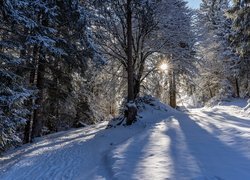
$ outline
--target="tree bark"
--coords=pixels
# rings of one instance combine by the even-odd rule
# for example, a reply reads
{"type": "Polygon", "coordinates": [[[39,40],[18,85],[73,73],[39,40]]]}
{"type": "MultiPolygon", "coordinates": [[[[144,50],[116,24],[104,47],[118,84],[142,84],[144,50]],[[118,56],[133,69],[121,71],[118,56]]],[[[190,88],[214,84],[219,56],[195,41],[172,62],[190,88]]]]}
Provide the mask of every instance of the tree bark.
{"type": "Polygon", "coordinates": [[[38,65],[37,74],[37,84],[36,84],[38,91],[38,97],[35,102],[35,103],[38,107],[38,108],[34,110],[33,119],[32,134],[32,138],[34,137],[41,136],[43,124],[42,115],[42,106],[44,99],[44,83],[45,65],[45,58],[42,54],[42,52],[40,52],[38,65]]]}
{"type": "Polygon", "coordinates": [[[140,90],[140,86],[141,82],[140,79],[135,79],[134,82],[134,98],[137,98],[139,96],[140,90]]]}
{"type": "Polygon", "coordinates": [[[144,66],[146,59],[143,55],[143,53],[141,53],[140,62],[138,73],[136,77],[134,77],[134,98],[137,98],[139,96],[140,90],[140,86],[142,81],[142,77],[144,69],[144,66]]]}
{"type": "Polygon", "coordinates": [[[128,71],[127,69],[128,79],[128,101],[133,101],[134,99],[134,88],[133,90],[134,85],[133,80],[134,82],[134,74],[133,76],[134,71],[133,66],[132,49],[132,17],[131,4],[131,0],[127,0],[127,65],[128,71]]]}
{"type": "MultiPolygon", "coordinates": [[[[37,99],[35,100],[35,104],[37,107],[34,111],[33,115],[32,134],[32,138],[40,136],[42,136],[43,121],[42,112],[42,107],[44,99],[44,84],[45,68],[46,58],[45,53],[41,50],[43,49],[39,48],[39,53],[38,57],[37,66],[36,86],[38,90],[37,99]]],[[[48,18],[44,16],[45,12],[40,12],[42,13],[38,15],[38,18],[42,25],[47,26],[48,24],[48,18]]]]}
{"type": "Polygon", "coordinates": [[[213,98],[213,93],[211,87],[210,89],[210,85],[208,85],[209,92],[210,94],[210,98],[213,98]]]}
{"type": "Polygon", "coordinates": [[[240,98],[238,97],[240,97],[240,92],[238,79],[239,78],[235,77],[235,85],[236,93],[236,97],[240,98]]]}
{"type": "MultiPolygon", "coordinates": [[[[30,98],[28,102],[28,106],[31,108],[31,113],[29,117],[29,119],[26,123],[24,131],[24,137],[23,142],[26,143],[30,143],[32,140],[32,128],[34,116],[34,110],[33,108],[35,103],[33,98],[30,98]]],[[[36,75],[37,67],[37,63],[39,47],[36,44],[33,49],[33,55],[32,53],[33,59],[32,57],[32,62],[30,62],[29,67],[30,69],[31,67],[29,81],[30,86],[34,86],[35,85],[36,75]]]]}
{"type": "Polygon", "coordinates": [[[126,51],[127,57],[127,67],[128,85],[128,100],[127,98],[128,103],[127,108],[127,112],[125,112],[126,120],[127,118],[126,124],[129,125],[130,125],[135,121],[137,113],[136,107],[134,106],[129,105],[129,104],[134,103],[135,98],[134,87],[134,66],[132,54],[132,15],[131,4],[132,0],[127,0],[126,8],[126,12],[127,34],[127,53],[126,51]]]}
{"type": "Polygon", "coordinates": [[[172,108],[176,108],[176,84],[175,80],[176,82],[175,75],[173,68],[170,73],[170,84],[169,82],[170,88],[170,93],[169,91],[170,95],[170,105],[172,108]]]}

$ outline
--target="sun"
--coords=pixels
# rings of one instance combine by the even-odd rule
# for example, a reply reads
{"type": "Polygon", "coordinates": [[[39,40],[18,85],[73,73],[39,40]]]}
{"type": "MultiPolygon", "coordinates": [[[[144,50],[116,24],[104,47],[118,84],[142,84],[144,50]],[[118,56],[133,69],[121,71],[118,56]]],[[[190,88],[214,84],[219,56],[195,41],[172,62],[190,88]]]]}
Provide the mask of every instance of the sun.
{"type": "Polygon", "coordinates": [[[163,63],[160,65],[160,69],[163,71],[169,70],[168,69],[169,67],[167,63],[163,63]]]}

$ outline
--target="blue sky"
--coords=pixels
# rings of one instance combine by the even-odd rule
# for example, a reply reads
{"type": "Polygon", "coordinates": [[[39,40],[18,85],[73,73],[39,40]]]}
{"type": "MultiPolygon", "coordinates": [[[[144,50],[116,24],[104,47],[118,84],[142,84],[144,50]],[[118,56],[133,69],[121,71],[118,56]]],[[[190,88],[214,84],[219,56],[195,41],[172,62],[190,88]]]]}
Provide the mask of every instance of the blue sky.
{"type": "Polygon", "coordinates": [[[201,0],[185,0],[187,1],[189,6],[192,8],[199,8],[199,6],[201,2],[201,0]]]}

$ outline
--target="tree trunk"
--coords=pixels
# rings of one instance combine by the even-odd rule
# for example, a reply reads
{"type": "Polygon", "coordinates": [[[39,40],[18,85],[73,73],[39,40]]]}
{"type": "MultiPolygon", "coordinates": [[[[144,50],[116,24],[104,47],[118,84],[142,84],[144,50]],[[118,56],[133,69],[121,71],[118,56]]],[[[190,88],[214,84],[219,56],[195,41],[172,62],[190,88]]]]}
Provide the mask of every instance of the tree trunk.
{"type": "Polygon", "coordinates": [[[209,92],[210,94],[210,98],[213,98],[213,93],[211,87],[210,89],[210,85],[208,85],[209,92]]]}
{"type": "MultiPolygon", "coordinates": [[[[23,142],[26,143],[30,143],[32,140],[31,133],[32,135],[32,128],[34,116],[34,112],[33,108],[35,103],[33,98],[30,98],[29,102],[28,100],[28,105],[31,109],[31,113],[29,117],[29,119],[26,123],[24,131],[24,137],[23,142]]],[[[33,49],[33,55],[32,61],[29,66],[31,69],[30,73],[29,82],[30,86],[34,86],[35,84],[36,77],[37,65],[38,53],[39,49],[37,45],[35,45],[33,49]]]]}
{"type": "Polygon", "coordinates": [[[29,120],[26,122],[24,132],[24,136],[23,143],[30,143],[31,141],[32,126],[32,120],[30,119],[33,119],[33,113],[29,116],[31,116],[29,120]]]}
{"type": "MultiPolygon", "coordinates": [[[[42,107],[44,99],[44,83],[45,69],[46,57],[44,53],[40,47],[39,49],[39,55],[37,63],[37,69],[36,86],[38,90],[38,96],[36,100],[35,99],[35,104],[37,107],[34,111],[33,115],[32,134],[32,138],[37,137],[42,135],[43,122],[42,111],[42,107]]],[[[38,18],[42,25],[47,26],[48,24],[48,18],[44,16],[45,12],[40,12],[42,13],[38,15],[38,18]]]]}
{"type": "MultiPolygon", "coordinates": [[[[112,89],[109,94],[110,102],[110,110],[109,114],[111,114],[113,116],[117,115],[116,114],[116,84],[113,82],[115,82],[115,78],[117,77],[113,76],[111,82],[112,80],[111,89],[112,89]]],[[[114,63],[113,63],[111,67],[111,70],[112,74],[115,74],[114,63]]]]}
{"type": "Polygon", "coordinates": [[[144,64],[146,60],[146,58],[142,57],[141,56],[140,63],[138,73],[136,77],[134,77],[134,98],[137,98],[139,95],[140,91],[141,79],[143,74],[144,68],[144,64]]]}
{"type": "Polygon", "coordinates": [[[170,93],[169,91],[170,95],[169,93],[170,97],[170,105],[172,108],[176,108],[176,88],[175,75],[174,70],[171,70],[170,75],[170,84],[169,82],[170,88],[170,93]]]}
{"type": "Polygon", "coordinates": [[[126,12],[127,14],[126,21],[127,19],[127,53],[127,66],[128,84],[128,97],[127,112],[125,112],[125,115],[127,119],[126,123],[127,125],[131,125],[136,118],[137,112],[136,108],[135,106],[131,106],[132,103],[134,103],[135,94],[134,91],[134,68],[132,54],[132,18],[131,1],[133,0],[127,0],[126,12]]]}
{"type": "Polygon", "coordinates": [[[42,115],[42,106],[44,99],[44,90],[43,92],[44,87],[44,83],[45,65],[45,58],[46,57],[42,56],[42,52],[40,52],[38,65],[37,74],[37,82],[38,96],[35,102],[36,105],[38,106],[37,109],[34,110],[33,119],[32,134],[32,138],[34,137],[41,136],[43,124],[42,115]]]}
{"type": "Polygon", "coordinates": [[[140,90],[140,79],[135,79],[134,82],[134,98],[137,98],[139,96],[140,90]]]}
{"type": "Polygon", "coordinates": [[[235,83],[236,97],[238,97],[239,99],[240,95],[239,84],[238,79],[239,78],[235,77],[235,83]]]}

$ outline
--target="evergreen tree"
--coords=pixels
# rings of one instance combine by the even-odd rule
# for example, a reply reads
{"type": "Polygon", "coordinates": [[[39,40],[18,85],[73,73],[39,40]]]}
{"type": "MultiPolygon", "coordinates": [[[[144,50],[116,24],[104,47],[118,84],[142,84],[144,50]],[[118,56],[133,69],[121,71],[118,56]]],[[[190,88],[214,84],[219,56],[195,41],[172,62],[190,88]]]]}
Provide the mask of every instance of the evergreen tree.
{"type": "Polygon", "coordinates": [[[233,23],[232,26],[233,32],[234,33],[230,34],[229,39],[237,54],[241,56],[243,61],[249,61],[250,49],[250,33],[249,35],[250,24],[249,20],[250,16],[250,2],[247,0],[235,0],[233,3],[233,7],[231,7],[228,11],[227,15],[229,16],[233,23]]]}
{"type": "Polygon", "coordinates": [[[87,123],[94,123],[100,119],[94,109],[94,97],[92,92],[93,84],[92,84],[98,70],[97,66],[101,66],[104,62],[104,61],[98,51],[98,49],[93,41],[92,35],[91,18],[91,14],[85,5],[76,0],[72,1],[59,1],[56,3],[57,11],[56,22],[55,27],[57,31],[54,36],[56,36],[58,40],[57,47],[61,48],[66,53],[61,56],[52,56],[53,62],[50,63],[48,67],[48,76],[47,80],[48,84],[48,92],[45,104],[45,108],[48,113],[46,117],[46,125],[50,131],[56,131],[70,127],[78,123],[83,120],[87,123]],[[66,105],[70,108],[65,109],[66,105]],[[91,72],[87,70],[91,68],[91,72]]]}
{"type": "Polygon", "coordinates": [[[203,0],[199,12],[198,16],[199,20],[198,26],[200,27],[199,33],[198,50],[200,62],[199,72],[201,76],[197,79],[199,86],[198,90],[201,99],[206,102],[212,98],[219,99],[228,97],[232,96],[233,91],[233,81],[232,83],[233,72],[231,66],[232,63],[236,58],[234,54],[229,47],[227,39],[228,34],[231,32],[231,23],[226,19],[225,12],[228,8],[228,0],[221,1],[203,0]]]}
{"type": "Polygon", "coordinates": [[[24,40],[25,34],[25,30],[24,30],[26,26],[32,26],[32,21],[28,17],[24,16],[18,8],[23,3],[15,1],[2,1],[0,5],[1,5],[0,14],[0,57],[0,89],[0,152],[1,152],[22,142],[18,134],[17,129],[22,128],[27,121],[27,115],[30,113],[25,105],[25,101],[32,96],[33,92],[28,88],[24,78],[22,76],[22,71],[25,71],[26,67],[27,59],[23,58],[23,53],[25,46],[24,40]]]}
{"type": "Polygon", "coordinates": [[[0,62],[1,82],[0,105],[0,111],[1,119],[0,124],[1,134],[0,139],[1,147],[1,151],[10,146],[23,139],[25,143],[30,142],[33,137],[39,136],[52,131],[56,131],[74,126],[74,122],[83,120],[89,123],[93,123],[101,119],[94,105],[95,101],[92,91],[93,87],[93,81],[99,65],[103,64],[104,62],[95,45],[92,36],[91,15],[81,2],[77,0],[71,1],[55,1],[7,0],[1,2],[1,16],[0,53],[1,57],[0,62]],[[37,92],[35,99],[34,92],[37,92]]]}
{"type": "MultiPolygon", "coordinates": [[[[236,54],[239,58],[233,64],[237,74],[237,79],[235,80],[237,85],[238,91],[241,89],[242,91],[242,95],[245,96],[250,96],[250,83],[249,79],[250,75],[250,35],[249,31],[250,27],[250,2],[247,0],[236,0],[234,1],[233,2],[233,6],[227,11],[227,15],[232,22],[232,32],[229,34],[228,39],[230,43],[230,45],[232,49],[236,54]]],[[[239,97],[240,93],[238,93],[239,97]]]]}

